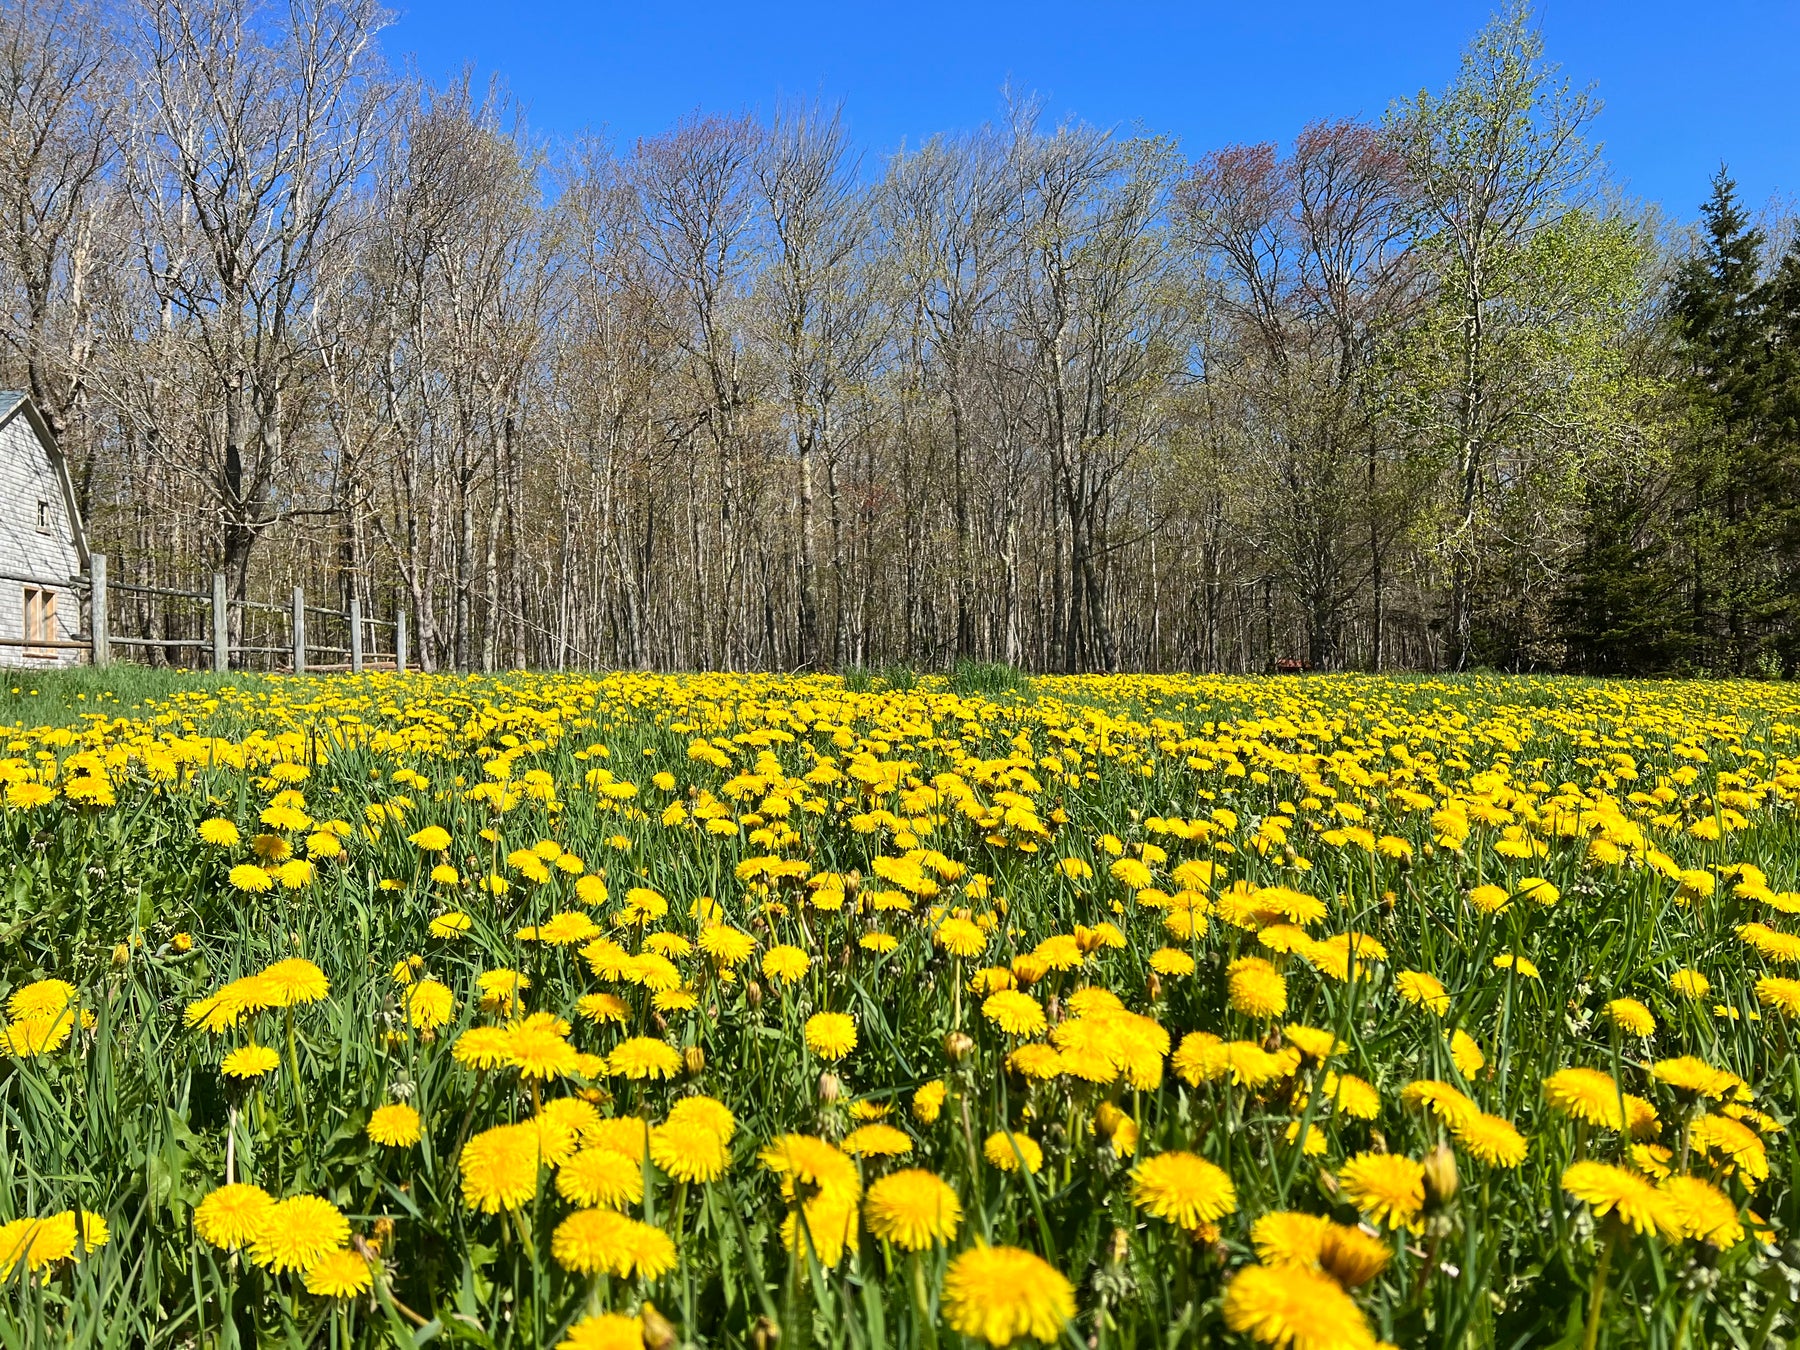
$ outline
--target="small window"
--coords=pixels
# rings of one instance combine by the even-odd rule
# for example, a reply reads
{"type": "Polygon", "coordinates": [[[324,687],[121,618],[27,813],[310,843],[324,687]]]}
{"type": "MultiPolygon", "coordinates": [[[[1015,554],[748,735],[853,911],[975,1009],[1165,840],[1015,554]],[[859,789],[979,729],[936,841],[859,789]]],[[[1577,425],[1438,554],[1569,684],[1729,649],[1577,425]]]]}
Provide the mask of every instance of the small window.
{"type": "Polygon", "coordinates": [[[36,527],[39,532],[47,534],[51,532],[51,521],[50,508],[48,500],[41,499],[37,501],[36,527]]]}
{"type": "MultiPolygon", "coordinates": [[[[57,596],[55,592],[39,588],[27,587],[24,592],[24,637],[27,644],[53,642],[58,639],[56,606],[57,596]]],[[[48,647],[38,648],[27,645],[24,654],[28,657],[53,658],[56,652],[48,647]]]]}

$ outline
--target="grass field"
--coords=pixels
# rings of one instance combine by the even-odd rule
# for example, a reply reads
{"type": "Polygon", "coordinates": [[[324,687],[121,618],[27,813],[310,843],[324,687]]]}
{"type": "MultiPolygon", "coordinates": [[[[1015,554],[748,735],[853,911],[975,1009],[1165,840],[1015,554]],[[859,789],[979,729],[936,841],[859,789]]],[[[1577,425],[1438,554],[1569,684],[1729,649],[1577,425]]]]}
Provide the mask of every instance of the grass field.
{"type": "Polygon", "coordinates": [[[5,685],[0,829],[0,1339],[7,1345],[835,1346],[1094,1345],[1758,1347],[1796,1337],[1800,977],[1800,693],[1781,683],[1614,684],[1537,679],[1092,677],[1033,679],[974,668],[954,676],[394,676],[226,679],[84,672],[5,685]]]}

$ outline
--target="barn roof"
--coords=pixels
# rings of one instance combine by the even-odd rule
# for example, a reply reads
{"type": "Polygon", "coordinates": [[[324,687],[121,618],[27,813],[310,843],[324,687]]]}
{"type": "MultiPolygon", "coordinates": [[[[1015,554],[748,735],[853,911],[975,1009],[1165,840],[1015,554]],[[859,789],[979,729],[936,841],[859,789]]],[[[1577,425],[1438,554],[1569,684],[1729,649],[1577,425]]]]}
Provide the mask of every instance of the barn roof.
{"type": "Polygon", "coordinates": [[[86,571],[89,565],[89,554],[84,525],[66,461],[52,433],[26,391],[0,390],[0,429],[22,411],[49,460],[62,492],[66,512],[81,568],[86,571]]]}

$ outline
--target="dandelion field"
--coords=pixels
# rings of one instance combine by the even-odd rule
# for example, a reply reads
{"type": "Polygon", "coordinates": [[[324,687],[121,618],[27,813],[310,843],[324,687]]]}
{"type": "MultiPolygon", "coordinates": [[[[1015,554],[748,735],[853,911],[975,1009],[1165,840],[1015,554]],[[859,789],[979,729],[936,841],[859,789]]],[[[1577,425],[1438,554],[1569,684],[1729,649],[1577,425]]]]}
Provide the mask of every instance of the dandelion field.
{"type": "Polygon", "coordinates": [[[1794,1018],[1800,1017],[1800,696],[1778,683],[1615,684],[1544,679],[1069,677],[983,693],[930,676],[905,689],[825,676],[517,675],[253,680],[176,689],[141,706],[6,727],[0,775],[0,1342],[29,1345],[923,1346],[1766,1346],[1800,1335],[1794,1018]]]}

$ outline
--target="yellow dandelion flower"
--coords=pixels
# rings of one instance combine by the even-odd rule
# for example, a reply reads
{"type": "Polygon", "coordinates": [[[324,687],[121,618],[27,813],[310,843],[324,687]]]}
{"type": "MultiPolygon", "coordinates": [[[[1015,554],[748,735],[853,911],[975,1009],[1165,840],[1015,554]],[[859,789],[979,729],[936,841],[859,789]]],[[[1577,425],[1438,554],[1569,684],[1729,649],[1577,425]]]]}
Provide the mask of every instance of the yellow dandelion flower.
{"type": "Polygon", "coordinates": [[[194,1209],[195,1229],[203,1240],[212,1246],[227,1250],[237,1250],[253,1242],[271,1218],[276,1202],[260,1187],[245,1183],[235,1183],[214,1188],[194,1209]]]}
{"type": "Polygon", "coordinates": [[[841,1059],[855,1049],[858,1042],[855,1023],[847,1014],[822,1012],[809,1017],[804,1028],[804,1036],[807,1046],[821,1058],[829,1062],[841,1059]]]}
{"type": "Polygon", "coordinates": [[[1418,1162],[1403,1155],[1363,1152],[1349,1159],[1338,1172],[1338,1181],[1341,1193],[1380,1226],[1405,1227],[1414,1222],[1424,1205],[1424,1167],[1418,1162]]]}
{"type": "Polygon", "coordinates": [[[372,1275],[368,1262],[355,1251],[343,1248],[325,1253],[306,1268],[303,1283],[308,1292],[317,1296],[341,1299],[358,1297],[372,1289],[372,1275]]]}
{"type": "Polygon", "coordinates": [[[376,1108],[372,1113],[366,1131],[371,1141],[386,1147],[409,1147],[419,1142],[421,1135],[421,1121],[418,1111],[407,1103],[389,1103],[376,1108]]]}
{"type": "Polygon", "coordinates": [[[643,1169],[641,1160],[610,1147],[597,1146],[581,1149],[561,1165],[556,1174],[555,1186],[561,1196],[573,1204],[585,1207],[603,1207],[621,1209],[641,1203],[643,1196],[643,1169]]]}
{"type": "Polygon", "coordinates": [[[1043,1159],[1042,1150],[1036,1141],[1025,1135],[996,1130],[985,1139],[983,1151],[984,1156],[990,1164],[1005,1172],[1017,1172],[1022,1164],[1025,1171],[1035,1175],[1041,1168],[1043,1159]]]}
{"type": "Polygon", "coordinates": [[[465,1202],[468,1207],[488,1214],[517,1209],[530,1202],[537,1195],[540,1161],[539,1129],[529,1122],[492,1127],[469,1138],[458,1162],[465,1202]]]}
{"type": "Polygon", "coordinates": [[[908,1251],[918,1251],[953,1240],[960,1225],[962,1210],[957,1193],[935,1173],[920,1169],[906,1169],[882,1177],[869,1188],[864,1209],[866,1225],[873,1236],[908,1251]]]}
{"type": "Polygon", "coordinates": [[[1223,1169],[1195,1154],[1178,1151],[1159,1154],[1142,1160],[1131,1172],[1133,1204],[1149,1213],[1191,1231],[1235,1211],[1238,1199],[1231,1179],[1223,1169]]]}
{"type": "Polygon", "coordinates": [[[1594,1161],[1580,1161],[1569,1166],[1562,1175],[1563,1190],[1587,1204],[1598,1218],[1614,1213],[1622,1223],[1638,1233],[1660,1232],[1671,1237],[1680,1237],[1680,1226],[1673,1204],[1652,1183],[1636,1173],[1613,1165],[1594,1161]]]}
{"type": "Polygon", "coordinates": [[[275,1202],[250,1241],[249,1254],[252,1262],[277,1274],[290,1270],[304,1271],[328,1252],[346,1246],[350,1236],[349,1222],[334,1204],[320,1196],[300,1195],[275,1202]]]}
{"type": "Polygon", "coordinates": [[[272,1048],[250,1043],[227,1054],[221,1064],[221,1072],[230,1078],[248,1079],[260,1077],[276,1070],[280,1063],[280,1054],[272,1048]]]}
{"type": "Polygon", "coordinates": [[[1018,1248],[979,1245],[956,1256],[945,1273],[943,1288],[944,1318],[954,1330],[965,1336],[984,1340],[993,1346],[1006,1346],[1026,1336],[1047,1343],[1056,1343],[1076,1310],[1073,1288],[1065,1277],[1042,1258],[1018,1248]]]}
{"type": "Polygon", "coordinates": [[[1359,1306],[1332,1277],[1296,1264],[1246,1267],[1240,1270],[1226,1287],[1222,1310],[1226,1326],[1261,1343],[1287,1350],[1375,1350],[1378,1343],[1359,1306]]]}

